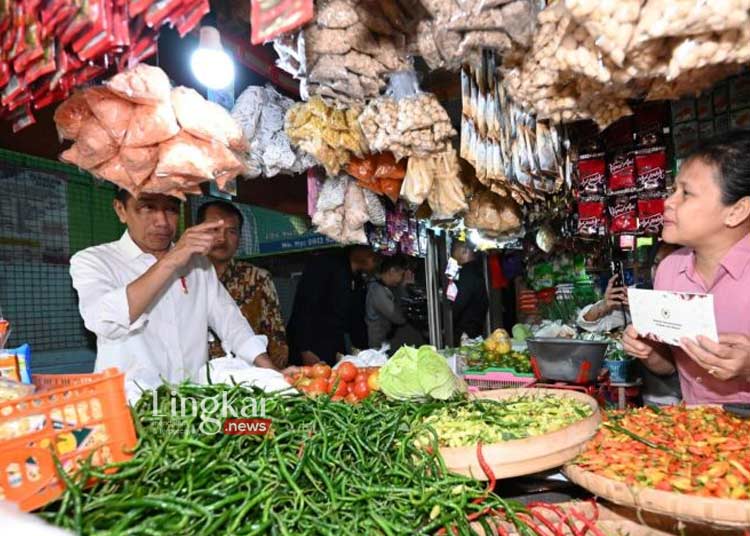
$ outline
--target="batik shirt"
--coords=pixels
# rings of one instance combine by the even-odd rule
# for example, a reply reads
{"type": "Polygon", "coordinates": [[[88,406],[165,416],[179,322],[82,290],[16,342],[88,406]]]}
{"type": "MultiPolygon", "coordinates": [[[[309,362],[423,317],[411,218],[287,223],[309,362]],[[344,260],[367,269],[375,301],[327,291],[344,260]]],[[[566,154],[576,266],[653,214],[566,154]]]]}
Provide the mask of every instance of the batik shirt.
{"type": "MultiPolygon", "coordinates": [[[[275,366],[282,368],[286,366],[289,352],[286,340],[285,328],[277,293],[273,282],[270,273],[246,262],[232,260],[224,273],[219,279],[239,307],[241,312],[255,332],[268,338],[268,355],[275,366]]],[[[211,358],[224,356],[225,352],[219,339],[215,335],[209,345],[209,354],[211,358]]]]}

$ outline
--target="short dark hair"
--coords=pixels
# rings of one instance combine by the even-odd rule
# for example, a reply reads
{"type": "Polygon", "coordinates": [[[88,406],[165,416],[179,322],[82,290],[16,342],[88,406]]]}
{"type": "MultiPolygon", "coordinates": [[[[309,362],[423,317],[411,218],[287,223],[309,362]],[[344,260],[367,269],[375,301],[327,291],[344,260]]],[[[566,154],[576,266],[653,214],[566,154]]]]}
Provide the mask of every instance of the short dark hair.
{"type": "Polygon", "coordinates": [[[209,208],[215,208],[225,214],[232,215],[238,219],[240,232],[241,232],[244,224],[244,217],[242,213],[233,203],[223,200],[213,200],[203,204],[198,208],[196,222],[198,224],[205,222],[207,212],[209,208]]]}
{"type": "Polygon", "coordinates": [[[697,159],[716,168],[716,178],[721,190],[723,204],[729,206],[750,195],[750,130],[734,130],[713,138],[701,144],[687,157],[687,161],[697,159]]]}
{"type": "Polygon", "coordinates": [[[124,207],[127,203],[128,199],[132,197],[132,194],[123,188],[117,188],[114,199],[121,202],[124,207]]]}
{"type": "Polygon", "coordinates": [[[396,269],[407,270],[408,264],[406,258],[401,255],[394,255],[392,256],[383,256],[382,260],[379,267],[379,273],[383,274],[387,272],[391,269],[396,269]]]}

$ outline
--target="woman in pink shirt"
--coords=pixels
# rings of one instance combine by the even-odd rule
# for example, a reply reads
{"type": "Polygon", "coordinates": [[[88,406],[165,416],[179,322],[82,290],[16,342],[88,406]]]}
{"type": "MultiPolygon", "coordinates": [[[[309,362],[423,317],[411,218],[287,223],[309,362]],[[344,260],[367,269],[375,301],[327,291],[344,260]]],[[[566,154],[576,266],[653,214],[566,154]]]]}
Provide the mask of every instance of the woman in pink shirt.
{"type": "Polygon", "coordinates": [[[632,324],[628,326],[623,338],[624,349],[630,354],[642,360],[649,369],[658,374],[668,374],[678,370],[684,401],[689,404],[740,402],[750,403],[750,131],[736,131],[700,147],[683,163],[676,181],[676,189],[666,202],[662,237],[666,242],[686,246],[666,258],[658,268],[654,288],[658,290],[713,294],[719,339],[718,343],[701,336],[696,340],[683,339],[677,348],[641,338],[632,324]]]}

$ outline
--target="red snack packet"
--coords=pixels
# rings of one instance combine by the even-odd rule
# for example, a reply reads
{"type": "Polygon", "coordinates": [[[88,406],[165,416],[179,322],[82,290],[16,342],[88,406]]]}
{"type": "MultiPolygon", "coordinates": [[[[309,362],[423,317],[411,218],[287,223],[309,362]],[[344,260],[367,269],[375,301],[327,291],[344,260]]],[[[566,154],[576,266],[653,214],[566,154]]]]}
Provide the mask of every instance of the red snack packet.
{"type": "Polygon", "coordinates": [[[605,190],[606,180],[606,164],[603,155],[589,155],[585,156],[581,156],[577,165],[578,173],[579,193],[582,195],[594,195],[603,194],[605,190]]]}
{"type": "Polygon", "coordinates": [[[654,148],[656,149],[645,150],[637,152],[635,156],[636,178],[637,186],[639,190],[663,190],[666,184],[667,166],[667,157],[664,148],[654,148]]]}
{"type": "Polygon", "coordinates": [[[271,40],[275,37],[303,26],[312,19],[314,9],[312,0],[282,0],[275,2],[263,2],[259,0],[250,0],[251,41],[252,45],[259,45],[271,40]]]}
{"type": "Polygon", "coordinates": [[[605,224],[604,203],[601,201],[587,201],[578,203],[578,232],[580,235],[593,236],[604,234],[605,224]]]}
{"type": "Polygon", "coordinates": [[[621,153],[614,156],[608,165],[609,175],[609,182],[609,192],[630,191],[634,190],[636,186],[634,157],[632,153],[621,153]]]}
{"type": "Polygon", "coordinates": [[[636,198],[632,196],[618,196],[611,200],[608,208],[610,216],[610,224],[609,229],[611,233],[628,233],[638,231],[638,216],[636,198]]]}
{"type": "Polygon", "coordinates": [[[660,234],[663,226],[663,216],[665,200],[659,196],[655,198],[644,198],[638,200],[638,218],[639,223],[638,227],[641,232],[648,234],[660,234]]]}

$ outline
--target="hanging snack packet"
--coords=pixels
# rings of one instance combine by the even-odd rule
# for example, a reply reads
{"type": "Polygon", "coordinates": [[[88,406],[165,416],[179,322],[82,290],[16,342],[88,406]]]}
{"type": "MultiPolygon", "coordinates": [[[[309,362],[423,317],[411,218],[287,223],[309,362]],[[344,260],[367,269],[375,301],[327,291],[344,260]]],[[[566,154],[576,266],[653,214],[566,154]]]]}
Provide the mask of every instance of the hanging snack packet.
{"type": "Polygon", "coordinates": [[[596,154],[581,156],[578,162],[578,173],[579,191],[580,195],[600,195],[604,193],[606,182],[605,178],[606,170],[606,165],[603,154],[596,154]]]}
{"type": "Polygon", "coordinates": [[[640,232],[651,235],[656,235],[660,234],[663,226],[664,198],[659,197],[653,198],[643,198],[638,200],[638,227],[640,232]]]}
{"type": "Polygon", "coordinates": [[[611,233],[626,233],[638,231],[638,218],[636,198],[633,196],[618,196],[611,200],[608,208],[610,216],[610,224],[609,229],[611,233]]]}
{"type": "Polygon", "coordinates": [[[619,192],[634,191],[636,186],[634,158],[634,154],[629,152],[616,154],[608,163],[609,179],[608,183],[610,192],[619,192]]]}
{"type": "Polygon", "coordinates": [[[636,180],[637,187],[640,191],[649,190],[663,190],[666,184],[667,168],[667,161],[666,152],[663,147],[638,151],[635,156],[636,180]]]}
{"type": "Polygon", "coordinates": [[[578,232],[580,235],[589,236],[603,235],[606,227],[605,223],[604,204],[602,201],[585,201],[578,204],[578,232]]]}

